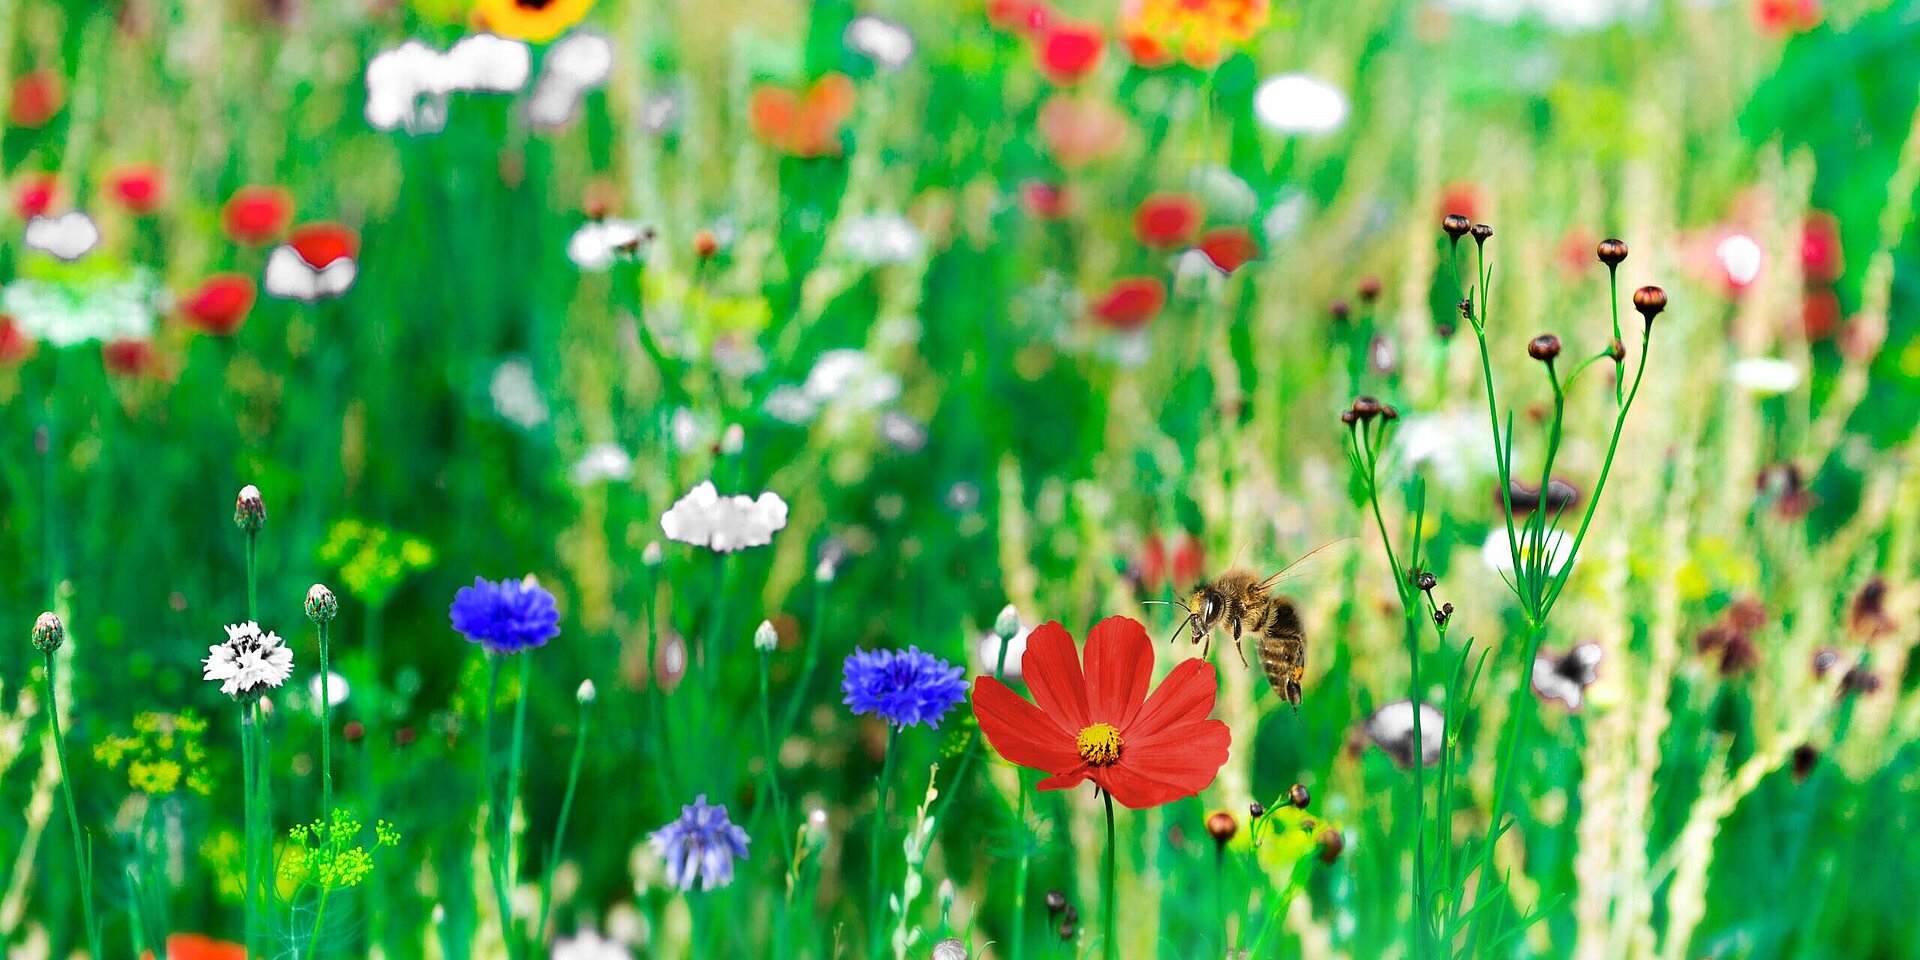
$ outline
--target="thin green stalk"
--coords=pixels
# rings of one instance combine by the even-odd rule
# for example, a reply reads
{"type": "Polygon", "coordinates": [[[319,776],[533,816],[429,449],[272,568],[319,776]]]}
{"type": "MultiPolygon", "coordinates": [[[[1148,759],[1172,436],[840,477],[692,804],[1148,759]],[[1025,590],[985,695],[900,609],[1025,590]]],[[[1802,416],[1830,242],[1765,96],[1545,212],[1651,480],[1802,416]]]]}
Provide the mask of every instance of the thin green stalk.
{"type": "MultiPolygon", "coordinates": [[[[531,674],[531,658],[523,654],[519,657],[520,666],[506,780],[506,799],[504,815],[500,824],[501,837],[499,865],[500,881],[498,889],[504,897],[510,886],[516,866],[513,850],[514,839],[512,821],[516,809],[525,737],[526,716],[531,674]]],[[[510,958],[520,954],[514,938],[510,914],[503,910],[502,918],[503,938],[510,958]]]]}
{"type": "Polygon", "coordinates": [[[248,619],[257,623],[258,618],[257,607],[257,547],[258,537],[257,532],[248,532],[246,536],[246,574],[248,619]]]}
{"type": "Polygon", "coordinates": [[[256,843],[256,763],[254,743],[255,704],[245,702],[241,707],[241,730],[243,769],[243,820],[246,884],[246,892],[244,912],[246,953],[251,957],[257,953],[257,921],[258,849],[256,843]]]}
{"type": "Polygon", "coordinates": [[[893,774],[897,758],[900,728],[889,724],[888,737],[883,768],[877,787],[878,799],[871,833],[868,882],[870,887],[869,955],[877,960],[881,955],[885,890],[880,880],[881,859],[880,852],[885,831],[885,824],[892,786],[893,774]]]}
{"type": "Polygon", "coordinates": [[[549,850],[542,884],[537,926],[534,931],[535,942],[544,945],[551,901],[553,880],[558,865],[584,759],[592,698],[586,698],[579,701],[579,720],[575,746],[570,764],[567,783],[552,842],[549,850]]]}
{"type": "MultiPolygon", "coordinates": [[[[770,652],[761,652],[759,659],[760,716],[766,756],[766,776],[780,830],[784,833],[790,823],[777,773],[777,747],[773,735],[770,700],[770,652]]],[[[790,864],[795,853],[789,848],[786,852],[790,864]]]]}
{"type": "Polygon", "coordinates": [[[1011,953],[1013,960],[1023,960],[1027,922],[1025,913],[1030,859],[1030,845],[1026,835],[1027,813],[1027,792],[1023,768],[1016,768],[1016,779],[1018,793],[1015,836],[1019,847],[1017,856],[1015,880],[1015,922],[1013,926],[1012,949],[1011,953]]]}
{"type": "Polygon", "coordinates": [[[1104,929],[1102,954],[1108,960],[1117,960],[1119,953],[1117,939],[1117,904],[1115,894],[1117,867],[1117,855],[1115,817],[1113,801],[1110,793],[1102,791],[1106,821],[1106,856],[1102,884],[1103,919],[1104,929]]]}
{"type": "Polygon", "coordinates": [[[485,756],[483,767],[484,797],[487,809],[486,828],[488,834],[489,866],[504,942],[511,944],[511,913],[509,893],[505,886],[504,873],[501,863],[503,857],[497,837],[505,832],[498,827],[502,813],[498,801],[499,793],[496,782],[497,758],[494,751],[494,731],[502,655],[488,652],[488,686],[483,723],[483,741],[485,756]]]}
{"type": "Polygon", "coordinates": [[[318,620],[317,625],[320,660],[320,671],[321,705],[323,726],[322,747],[322,778],[323,792],[322,817],[327,826],[327,836],[331,836],[333,786],[331,768],[331,713],[329,651],[330,645],[330,623],[326,620],[318,620]]]}
{"type": "MultiPolygon", "coordinates": [[[[327,902],[331,887],[322,886],[316,908],[316,912],[312,929],[304,955],[307,960],[312,960],[317,949],[317,943],[322,929],[327,902]]],[[[328,817],[329,829],[331,817],[328,817]]]]}
{"type": "Polygon", "coordinates": [[[44,652],[43,682],[52,743],[60,774],[62,793],[72,836],[77,873],[82,887],[82,903],[88,943],[93,956],[102,957],[99,928],[94,911],[90,849],[90,840],[81,830],[68,771],[55,691],[55,661],[53,649],[44,652]]]}

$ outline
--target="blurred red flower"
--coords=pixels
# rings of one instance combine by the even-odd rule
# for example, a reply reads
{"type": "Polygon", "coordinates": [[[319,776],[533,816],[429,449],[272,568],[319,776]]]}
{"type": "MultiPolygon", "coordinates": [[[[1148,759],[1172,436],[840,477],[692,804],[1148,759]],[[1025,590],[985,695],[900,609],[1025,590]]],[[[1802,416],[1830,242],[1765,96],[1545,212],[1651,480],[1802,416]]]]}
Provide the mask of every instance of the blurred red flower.
{"type": "Polygon", "coordinates": [[[992,26],[1005,32],[1018,33],[1034,37],[1042,36],[1058,15],[1050,5],[1039,0],[988,0],[987,15],[992,26]]]}
{"type": "Polygon", "coordinates": [[[1199,541],[1189,533],[1182,531],[1178,536],[1171,552],[1158,533],[1151,534],[1144,542],[1134,566],[1140,587],[1149,594],[1156,593],[1169,584],[1179,590],[1200,580],[1204,566],[1204,551],[1199,541]]]}
{"type": "Polygon", "coordinates": [[[109,193],[116,202],[128,211],[138,215],[146,215],[156,212],[162,206],[164,195],[164,174],[157,165],[146,163],[124,165],[111,173],[107,184],[109,193]]]}
{"type": "Polygon", "coordinates": [[[1176,56],[1194,68],[1209,69],[1219,64],[1229,45],[1246,42],[1269,21],[1270,0],[1126,0],[1120,15],[1122,38],[1135,62],[1147,68],[1169,65],[1176,56]]]}
{"type": "Polygon", "coordinates": [[[1830,283],[1838,280],[1844,273],[1844,258],[1837,219],[1831,213],[1816,210],[1809,213],[1802,230],[1801,254],[1803,274],[1807,281],[1817,283],[1830,283]]]}
{"type": "Polygon", "coordinates": [[[762,86],[753,91],[749,104],[749,124],[756,137],[782,152],[797,157],[820,157],[842,153],[840,130],[854,107],[856,90],[852,81],[844,74],[832,72],[819,78],[808,89],[799,92],[778,87],[762,86]]]}
{"type": "Polygon", "coordinates": [[[1460,214],[1476,222],[1481,219],[1485,205],[1480,187],[1476,184],[1468,182],[1449,184],[1442,190],[1436,219],[1449,214],[1460,214]]]}
{"type": "Polygon", "coordinates": [[[1779,36],[1809,32],[1822,22],[1824,14],[1820,0],[1756,0],[1752,8],[1755,24],[1762,33],[1779,36]]]}
{"type": "Polygon", "coordinates": [[[1167,293],[1163,281],[1152,277],[1137,276],[1118,279],[1093,302],[1092,311],[1094,318],[1104,325],[1121,330],[1132,330],[1140,328],[1157,316],[1164,307],[1167,299],[1167,293]]]}
{"type": "Polygon", "coordinates": [[[158,357],[151,341],[127,339],[109,342],[102,345],[102,357],[105,367],[109,373],[120,376],[135,377],[149,372],[155,367],[158,357]]]}
{"type": "Polygon", "coordinates": [[[323,269],[339,259],[357,257],[359,243],[358,236],[349,228],[336,222],[316,222],[296,227],[289,236],[288,243],[304,262],[317,270],[323,269]]]}
{"type": "Polygon", "coordinates": [[[32,355],[36,344],[22,332],[12,317],[0,314],[0,364],[10,364],[24,360],[32,355]]]}
{"type": "Polygon", "coordinates": [[[15,182],[14,199],[14,213],[22,220],[46,214],[53,205],[58,193],[58,181],[52,173],[41,172],[25,174],[15,182]]]}
{"type": "MultiPolygon", "coordinates": [[[[198,933],[177,933],[168,935],[166,942],[166,960],[247,960],[245,946],[238,944],[222,941],[198,933]]],[[[152,955],[150,950],[142,955],[148,960],[152,960],[152,955]]]]}
{"type": "Polygon", "coordinates": [[[64,81],[61,76],[49,70],[38,69],[27,72],[16,79],[11,93],[8,111],[9,121],[13,126],[36,129],[42,127],[57,114],[64,104],[64,81]]]}
{"type": "Polygon", "coordinates": [[[181,298],[181,310],[190,326],[213,335],[230,336],[239,329],[255,302],[256,286],[252,278],[241,274],[225,273],[209,276],[198,288],[181,298]]]}
{"type": "Polygon", "coordinates": [[[236,190],[223,207],[222,216],[223,228],[230,239],[237,243],[256,245],[269,243],[278,238],[291,221],[295,209],[291,196],[285,189],[272,186],[250,185],[236,190]]]}
{"type": "Polygon", "coordinates": [[[1074,169],[1110,156],[1124,145],[1130,126],[1125,116],[1104,99],[1056,95],[1043,104],[1037,118],[1036,127],[1048,151],[1061,167],[1074,169]]]}
{"type": "Polygon", "coordinates": [[[1809,341],[1823,340],[1833,335],[1839,328],[1842,318],[1842,306],[1836,292],[1827,288],[1815,288],[1807,290],[1802,301],[1801,318],[1802,332],[1809,341]]]}
{"type": "Polygon", "coordinates": [[[1208,718],[1215,704],[1218,680],[1214,665],[1201,658],[1184,659],[1149,695],[1154,665],[1154,649],[1143,625],[1127,617],[1109,617],[1092,627],[1082,658],[1071,637],[1058,622],[1047,622],[1030,633],[1022,660],[1022,677],[1035,699],[1030,703],[998,679],[984,675],[974,682],[973,705],[981,730],[995,750],[1012,763],[1053,774],[1038,784],[1040,791],[1068,789],[1090,780],[1127,808],[1142,809],[1193,796],[1210,786],[1227,759],[1232,735],[1224,722],[1208,718]]]}
{"type": "Polygon", "coordinates": [[[1230,274],[1261,255],[1261,251],[1257,242],[1246,228],[1238,226],[1225,226],[1214,228],[1203,233],[1195,246],[1221,271],[1230,274]]]}
{"type": "Polygon", "coordinates": [[[1026,179],[1019,184],[1019,196],[1022,207],[1036,220],[1049,221],[1064,218],[1071,208],[1071,200],[1065,188],[1037,179],[1026,179]]]}
{"type": "Polygon", "coordinates": [[[1133,226],[1136,239],[1144,245],[1158,249],[1170,249],[1185,246],[1199,229],[1203,215],[1201,203],[1189,194],[1162,192],[1150,195],[1138,205],[1133,216],[1133,226]]]}
{"type": "Polygon", "coordinates": [[[1105,35],[1100,25],[1091,22],[1062,20],[1049,23],[1035,42],[1034,51],[1038,69],[1049,80],[1058,85],[1071,85],[1083,79],[1098,67],[1105,51],[1105,35]]]}

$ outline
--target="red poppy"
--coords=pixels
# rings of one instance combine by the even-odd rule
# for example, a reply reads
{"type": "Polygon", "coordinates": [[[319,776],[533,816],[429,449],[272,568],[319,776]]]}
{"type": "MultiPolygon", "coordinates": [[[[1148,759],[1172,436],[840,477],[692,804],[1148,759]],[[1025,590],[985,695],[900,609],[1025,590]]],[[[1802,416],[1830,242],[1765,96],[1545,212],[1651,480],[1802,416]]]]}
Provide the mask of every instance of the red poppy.
{"type": "Polygon", "coordinates": [[[1801,314],[1802,331],[1809,341],[1823,340],[1831,336],[1838,330],[1842,317],[1842,306],[1837,295],[1833,290],[1825,288],[1813,288],[1804,293],[1801,314]]]}
{"type": "Polygon", "coordinates": [[[1138,205],[1133,217],[1134,234],[1137,240],[1147,246],[1159,249],[1171,249],[1186,245],[1198,230],[1203,216],[1203,210],[1198,200],[1187,194],[1162,192],[1150,195],[1138,205]]]}
{"type": "Polygon", "coordinates": [[[1591,233],[1576,227],[1568,230],[1561,239],[1558,251],[1558,265],[1563,272],[1572,276],[1579,276],[1592,269],[1599,262],[1595,255],[1597,240],[1591,233]]]}
{"type": "Polygon", "coordinates": [[[14,196],[14,213],[22,220],[44,215],[51,209],[58,194],[58,181],[52,173],[27,173],[16,182],[14,196]]]}
{"type": "Polygon", "coordinates": [[[1036,121],[1036,127],[1048,151],[1062,168],[1075,169],[1112,155],[1124,145],[1130,128],[1126,116],[1104,99],[1059,95],[1049,99],[1041,108],[1036,121]]]}
{"type": "Polygon", "coordinates": [[[110,175],[108,185],[110,195],[123,207],[134,214],[143,215],[154,213],[161,207],[164,193],[164,179],[161,169],[154,164],[140,163],[121,167],[110,175]]]}
{"type": "Polygon", "coordinates": [[[756,136],[782,152],[799,157],[820,157],[842,153],[840,129],[854,108],[856,91],[852,81],[844,74],[832,72],[821,77],[803,92],[763,85],[752,92],[749,104],[749,125],[756,136]]]}
{"type": "Polygon", "coordinates": [[[1450,214],[1459,214],[1476,221],[1480,219],[1485,206],[1479,186],[1472,183],[1455,183],[1444,188],[1440,198],[1438,216],[1444,216],[1450,214]]]}
{"type": "Polygon", "coordinates": [[[1167,295],[1164,283],[1157,278],[1137,276],[1119,279],[1093,302],[1092,312],[1096,320],[1108,326],[1122,330],[1136,330],[1154,318],[1165,306],[1167,295]]]}
{"type": "Polygon", "coordinates": [[[64,104],[64,80],[57,74],[48,70],[32,70],[16,79],[11,94],[8,112],[9,121],[15,126],[36,129],[43,126],[56,115],[64,104]]]}
{"type": "Polygon", "coordinates": [[[1149,593],[1156,593],[1169,583],[1179,590],[1200,580],[1204,564],[1204,550],[1198,539],[1183,531],[1176,540],[1173,549],[1169,551],[1164,540],[1156,532],[1146,539],[1135,565],[1136,574],[1142,588],[1149,593]]]}
{"type": "Polygon", "coordinates": [[[35,346],[34,341],[27,337],[18,327],[17,323],[10,316],[0,315],[0,364],[11,364],[25,359],[33,353],[35,346]]]}
{"type": "Polygon", "coordinates": [[[240,188],[229,198],[222,211],[223,226],[228,237],[237,243],[256,245],[266,244],[278,238],[291,221],[294,211],[293,201],[289,192],[279,187],[254,185],[240,188]]]}
{"type": "Polygon", "coordinates": [[[1833,215],[1824,211],[1812,211],[1803,225],[1801,251],[1802,267],[1806,281],[1818,283],[1830,283],[1839,279],[1844,272],[1844,261],[1838,222],[1833,215]]]}
{"type": "Polygon", "coordinates": [[[1083,79],[1099,66],[1105,47],[1105,36],[1099,25],[1091,22],[1062,21],[1049,24],[1037,39],[1034,48],[1038,69],[1049,80],[1058,85],[1070,85],[1083,79]]]}
{"type": "Polygon", "coordinates": [[[1031,704],[994,677],[979,677],[974,686],[973,705],[981,730],[995,750],[1014,763],[1053,774],[1038,784],[1040,790],[1069,789],[1089,779],[1125,807],[1142,809],[1193,796],[1211,785],[1226,759],[1232,735],[1224,722],[1208,718],[1216,699],[1217,675],[1210,661],[1193,657],[1180,663],[1149,696],[1154,660],[1153,646],[1142,623],[1117,615],[1101,621],[1090,630],[1083,663],[1069,634],[1056,621],[1043,624],[1030,634],[1022,661],[1022,676],[1035,698],[1031,704]]]}
{"type": "Polygon", "coordinates": [[[248,314],[256,299],[256,286],[252,278],[241,274],[225,273],[209,277],[195,290],[182,298],[181,308],[189,325],[210,334],[228,337],[237,331],[248,314]]]}
{"type": "Polygon", "coordinates": [[[1021,204],[1028,214],[1038,220],[1051,221],[1063,218],[1071,210],[1071,200],[1065,188],[1039,179],[1028,179],[1019,184],[1019,196],[1021,204]]]}
{"type": "MultiPolygon", "coordinates": [[[[168,935],[166,942],[166,960],[246,960],[246,951],[243,945],[218,940],[202,934],[192,933],[177,933],[168,935]]],[[[153,960],[150,951],[142,955],[148,960],[153,960]]]]}
{"type": "Polygon", "coordinates": [[[1005,32],[1024,34],[1037,37],[1043,35],[1057,14],[1049,4],[1035,0],[988,0],[987,15],[992,26],[1005,32]]]}
{"type": "Polygon", "coordinates": [[[1259,257],[1261,253],[1258,243],[1246,228],[1237,226],[1226,226],[1212,229],[1201,235],[1196,246],[1219,270],[1231,274],[1247,263],[1259,257]]]}
{"type": "Polygon", "coordinates": [[[116,375],[132,377],[143,375],[153,369],[158,358],[153,345],[147,340],[126,339],[105,343],[102,347],[102,358],[108,372],[116,375]]]}
{"type": "Polygon", "coordinates": [[[1756,26],[1764,33],[1777,36],[1808,32],[1818,26],[1824,17],[1820,0],[1757,0],[1752,8],[1756,26]]]}
{"type": "Polygon", "coordinates": [[[288,243],[303,261],[318,271],[343,258],[352,259],[358,255],[358,237],[352,230],[339,223],[329,222],[317,222],[296,227],[289,236],[288,243]]]}

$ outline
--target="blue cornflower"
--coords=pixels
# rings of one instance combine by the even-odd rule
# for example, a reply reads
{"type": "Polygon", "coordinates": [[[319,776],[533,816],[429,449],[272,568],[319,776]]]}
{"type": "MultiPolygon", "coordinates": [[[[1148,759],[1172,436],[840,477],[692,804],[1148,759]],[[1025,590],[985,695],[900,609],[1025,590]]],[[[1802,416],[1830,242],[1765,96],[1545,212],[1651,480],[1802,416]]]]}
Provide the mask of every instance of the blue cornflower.
{"type": "Polygon", "coordinates": [[[843,702],[856,714],[877,713],[894,727],[912,726],[923,722],[936,727],[948,711],[965,698],[967,686],[962,677],[962,669],[914,647],[904,650],[879,650],[868,652],[858,648],[844,661],[843,702]]]}
{"type": "Polygon", "coordinates": [[[559,616],[553,596],[530,576],[524,580],[506,580],[492,582],[476,577],[473,585],[459,590],[450,607],[451,626],[468,640],[480,644],[488,653],[512,653],[542,645],[559,634],[559,616]]]}
{"type": "Polygon", "coordinates": [[[708,805],[704,793],[691,804],[683,806],[681,817],[649,834],[650,845],[665,859],[667,880],[682,891],[691,891],[697,880],[702,891],[730,885],[734,876],[734,859],[748,859],[747,844],[751,841],[744,829],[730,822],[725,805],[708,805]]]}

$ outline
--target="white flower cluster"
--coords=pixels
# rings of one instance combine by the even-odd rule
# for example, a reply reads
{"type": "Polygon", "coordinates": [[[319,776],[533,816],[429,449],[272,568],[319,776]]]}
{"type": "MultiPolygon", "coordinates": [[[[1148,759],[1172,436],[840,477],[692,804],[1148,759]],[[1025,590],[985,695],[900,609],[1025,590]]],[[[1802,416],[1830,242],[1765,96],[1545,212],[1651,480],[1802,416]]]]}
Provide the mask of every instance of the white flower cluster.
{"type": "MultiPolygon", "coordinates": [[[[532,76],[530,47],[523,41],[482,33],[464,37],[443,53],[416,39],[379,53],[369,62],[366,70],[367,100],[364,116],[373,128],[384,131],[402,129],[411,134],[436,133],[446,126],[448,96],[455,93],[513,94],[527,87],[532,76]]],[[[548,48],[527,104],[528,118],[537,125],[551,128],[571,121],[584,95],[606,83],[611,71],[614,53],[612,43],[602,35],[584,31],[567,35],[548,48]]]]}
{"type": "Polygon", "coordinates": [[[223,693],[236,699],[251,699],[286,682],[292,671],[292,652],[276,634],[262,629],[255,621],[225,626],[227,641],[209,647],[209,655],[204,661],[204,680],[220,682],[223,693]]]}
{"type": "Polygon", "coordinates": [[[704,481],[676,502],[661,518],[661,526],[668,539],[724,553],[771,543],[773,534],[787,525],[788,506],[776,493],[764,492],[754,499],[743,495],[721,496],[711,481],[704,481]]]}
{"type": "Polygon", "coordinates": [[[16,279],[0,291],[0,311],[13,317],[22,333],[58,349],[88,342],[149,338],[153,333],[161,295],[160,287],[150,272],[138,271],[119,277],[93,277],[69,283],[29,278],[16,279]]]}

